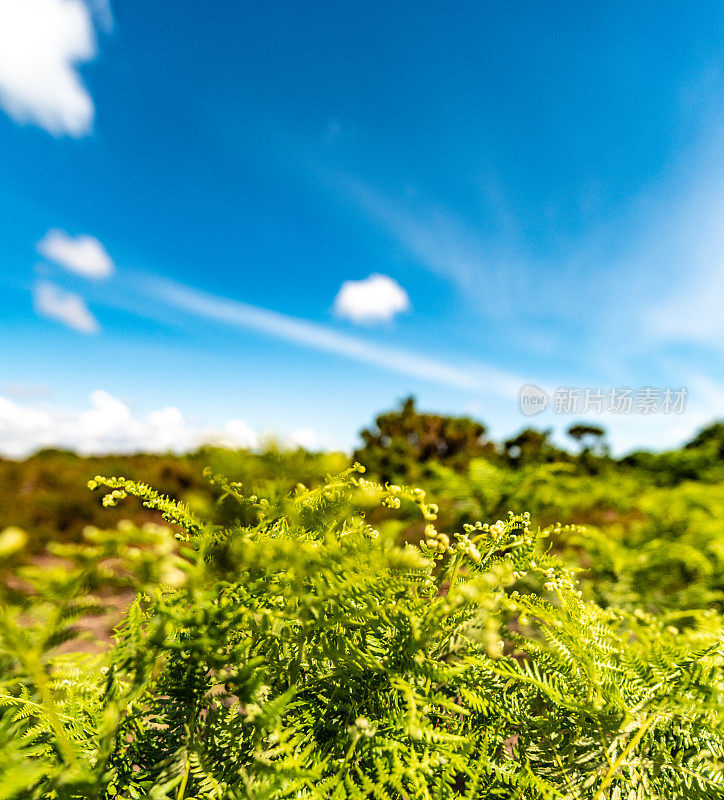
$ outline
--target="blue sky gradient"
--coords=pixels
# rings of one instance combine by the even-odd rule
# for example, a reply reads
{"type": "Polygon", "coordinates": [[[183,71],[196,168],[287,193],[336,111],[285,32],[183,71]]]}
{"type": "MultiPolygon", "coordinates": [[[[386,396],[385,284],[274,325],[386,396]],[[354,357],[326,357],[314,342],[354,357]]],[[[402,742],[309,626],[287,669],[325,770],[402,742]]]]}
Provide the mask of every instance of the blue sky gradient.
{"type": "Polygon", "coordinates": [[[724,409],[724,11],[720,3],[441,3],[139,2],[83,5],[82,0],[32,0],[41,7],[80,6],[92,31],[95,55],[67,63],[92,102],[92,117],[60,130],[12,104],[19,67],[0,64],[0,277],[2,309],[0,395],[5,396],[5,425],[20,424],[35,410],[77,421],[97,389],[122,400],[135,420],[172,405],[189,428],[223,430],[228,420],[242,420],[252,431],[305,436],[319,446],[350,446],[375,413],[413,392],[425,408],[478,416],[500,437],[531,423],[563,431],[575,419],[547,411],[529,420],[518,409],[518,387],[687,387],[686,413],[601,417],[616,450],[677,444],[724,409]],[[376,323],[356,322],[333,311],[341,286],[376,274],[389,276],[409,297],[409,309],[376,323]],[[37,252],[49,230],[95,237],[113,261],[113,275],[102,280],[81,276],[37,252]],[[78,297],[99,328],[92,334],[37,312],[39,281],[78,297]]]}

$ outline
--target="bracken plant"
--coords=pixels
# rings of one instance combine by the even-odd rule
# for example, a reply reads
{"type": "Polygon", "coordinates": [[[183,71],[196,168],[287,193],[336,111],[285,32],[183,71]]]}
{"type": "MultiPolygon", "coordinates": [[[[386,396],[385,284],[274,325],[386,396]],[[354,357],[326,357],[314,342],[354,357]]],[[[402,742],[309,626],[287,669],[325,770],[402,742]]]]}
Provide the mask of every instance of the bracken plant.
{"type": "Polygon", "coordinates": [[[647,610],[597,606],[581,597],[574,573],[549,551],[559,527],[539,530],[525,514],[447,534],[436,530],[437,510],[420,490],[368,482],[357,465],[312,491],[301,485],[289,496],[274,502],[243,493],[240,485],[209,474],[225,501],[238,501],[240,522],[221,529],[147,486],[120,478],[94,478],[90,488],[105,488],[107,506],[134,495],[161,512],[170,527],[122,525],[115,531],[86,530],[84,545],[54,545],[52,562],[22,567],[23,532],[8,528],[0,537],[2,568],[0,624],[0,799],[145,798],[152,800],[277,800],[431,800],[499,798],[507,800],[692,800],[724,797],[724,656],[721,615],[705,608],[679,613],[677,626],[647,610]],[[79,620],[104,610],[104,595],[124,589],[136,593],[110,648],[101,653],[78,654],[79,620]],[[419,544],[398,544],[394,520],[372,527],[365,516],[382,504],[388,517],[417,510],[424,533],[419,544]]]}

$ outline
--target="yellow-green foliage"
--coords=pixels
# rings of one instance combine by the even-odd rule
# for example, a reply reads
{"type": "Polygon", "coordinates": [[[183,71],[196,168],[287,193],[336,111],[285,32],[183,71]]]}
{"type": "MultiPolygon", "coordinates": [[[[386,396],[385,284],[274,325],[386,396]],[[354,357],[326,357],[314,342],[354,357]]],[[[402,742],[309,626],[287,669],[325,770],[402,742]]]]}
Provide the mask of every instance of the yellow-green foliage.
{"type": "Polygon", "coordinates": [[[42,451],[20,462],[0,458],[0,530],[10,525],[26,529],[29,535],[28,552],[41,552],[48,542],[79,542],[85,526],[112,527],[130,515],[137,521],[158,521],[157,515],[137,504],[126,503],[122,508],[104,508],[99,498],[86,491],[88,478],[96,474],[125,476],[150,484],[156,489],[206,511],[213,511],[220,523],[232,518],[237,511],[232,507],[214,507],[219,493],[202,478],[202,469],[207,466],[262,489],[273,497],[290,491],[298,481],[317,483],[326,472],[338,472],[349,466],[349,457],[339,453],[311,454],[303,451],[287,452],[270,448],[262,453],[206,448],[184,455],[161,455],[147,454],[82,457],[71,452],[51,450],[42,451]]]}
{"type": "MultiPolygon", "coordinates": [[[[236,504],[240,521],[209,525],[201,514],[131,480],[95,478],[92,488],[104,487],[110,507],[132,494],[162,513],[175,528],[124,526],[107,534],[90,528],[82,545],[56,545],[54,567],[16,567],[24,535],[12,530],[0,537],[4,572],[0,627],[0,800],[98,798],[379,800],[430,799],[698,800],[724,796],[724,657],[721,616],[714,606],[689,609],[674,622],[652,602],[636,608],[607,595],[605,608],[591,601],[550,545],[582,548],[587,535],[578,527],[540,529],[522,512],[488,524],[471,522],[444,529],[439,521],[461,512],[430,504],[421,490],[369,482],[356,466],[316,487],[258,497],[212,472],[208,476],[224,504],[236,504]],[[99,610],[104,588],[132,588],[136,593],[110,651],[97,657],[58,655],[58,645],[74,637],[76,620],[99,610]],[[420,535],[414,544],[399,544],[394,516],[420,535]]],[[[466,477],[484,491],[497,477],[480,465],[466,477]]],[[[550,484],[548,474],[524,476],[532,496],[550,484]]],[[[516,488],[499,481],[494,491],[516,498],[516,488]]],[[[466,494],[466,512],[489,496],[466,494]]],[[[706,510],[687,533],[697,541],[706,510]]],[[[659,540],[657,528],[641,536],[659,540]]]]}

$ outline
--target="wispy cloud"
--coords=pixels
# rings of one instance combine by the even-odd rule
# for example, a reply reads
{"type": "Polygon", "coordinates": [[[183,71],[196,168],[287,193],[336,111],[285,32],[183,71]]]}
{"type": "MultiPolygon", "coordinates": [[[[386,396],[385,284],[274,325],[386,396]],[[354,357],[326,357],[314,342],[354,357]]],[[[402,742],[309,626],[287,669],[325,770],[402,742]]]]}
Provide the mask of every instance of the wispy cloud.
{"type": "Polygon", "coordinates": [[[88,278],[99,279],[108,277],[114,272],[114,263],[101,243],[94,237],[87,235],[81,235],[73,237],[61,230],[54,229],[47,232],[45,236],[37,245],[37,250],[39,254],[72,272],[88,278]]]}
{"type": "Polygon", "coordinates": [[[643,313],[645,328],[650,336],[663,342],[683,342],[715,347],[719,349],[724,348],[724,253],[721,257],[723,263],[706,274],[692,276],[690,284],[672,292],[643,313]]]}
{"type": "Polygon", "coordinates": [[[470,226],[445,207],[413,196],[402,199],[389,196],[357,178],[337,174],[334,187],[350,200],[395,242],[404,249],[425,269],[453,283],[463,295],[467,295],[474,304],[482,304],[488,312],[510,307],[514,293],[524,281],[524,262],[514,257],[509,242],[496,242],[495,248],[487,242],[470,226]]]}
{"type": "Polygon", "coordinates": [[[599,219],[584,230],[568,233],[564,230],[543,249],[528,239],[508,210],[501,191],[483,198],[492,219],[481,219],[479,223],[418,192],[387,191],[357,176],[341,171],[318,172],[314,175],[385,235],[393,245],[426,270],[455,286],[466,313],[482,312],[490,319],[515,320],[522,351],[531,351],[541,338],[558,336],[576,340],[575,358],[582,366],[611,361],[600,349],[616,341],[618,360],[650,350],[655,357],[658,346],[669,341],[724,348],[724,319],[719,310],[724,304],[724,161],[711,155],[722,152],[724,127],[719,130],[703,134],[700,142],[681,155],[676,169],[662,169],[661,179],[646,186],[638,197],[629,198],[628,205],[599,219]]]}
{"type": "Polygon", "coordinates": [[[724,163],[717,175],[695,180],[685,195],[677,197],[673,208],[666,209],[644,234],[653,257],[649,256],[648,265],[652,279],[653,296],[642,312],[644,333],[655,342],[680,342],[724,348],[724,229],[724,163]]]}
{"type": "Polygon", "coordinates": [[[89,0],[89,4],[98,25],[104,32],[109,33],[113,31],[115,24],[112,8],[109,0],[89,0]]]}
{"type": "MultiPolygon", "coordinates": [[[[79,74],[78,65],[91,60],[97,55],[92,13],[83,0],[1,0],[0,5],[0,104],[17,123],[33,123],[56,135],[83,136],[91,131],[94,114],[93,101],[79,74]]],[[[97,8],[107,23],[109,18],[108,3],[96,2],[97,8]]]]}
{"type": "Polygon", "coordinates": [[[0,386],[0,392],[17,400],[26,400],[50,397],[51,391],[46,384],[38,383],[9,382],[0,386]]]}
{"type": "Polygon", "coordinates": [[[174,282],[162,279],[155,279],[147,281],[146,290],[167,304],[199,316],[236,327],[260,332],[269,336],[369,364],[396,373],[467,391],[510,399],[515,398],[524,381],[516,375],[479,363],[468,368],[460,367],[404,349],[376,344],[365,339],[341,333],[325,326],[227,298],[207,294],[174,282]]]}
{"type": "Polygon", "coordinates": [[[34,304],[36,312],[42,316],[58,321],[79,332],[87,334],[97,333],[100,329],[98,322],[83,300],[79,295],[62,289],[46,281],[39,281],[34,288],[34,304]]]}

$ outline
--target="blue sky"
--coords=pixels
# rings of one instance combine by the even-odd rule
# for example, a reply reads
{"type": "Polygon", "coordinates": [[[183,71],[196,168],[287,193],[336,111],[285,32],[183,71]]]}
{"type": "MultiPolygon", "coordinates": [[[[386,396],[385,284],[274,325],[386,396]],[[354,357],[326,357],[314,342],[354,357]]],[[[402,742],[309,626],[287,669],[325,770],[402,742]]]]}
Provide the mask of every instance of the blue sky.
{"type": "Polygon", "coordinates": [[[16,454],[44,444],[71,444],[82,449],[188,446],[206,436],[253,444],[267,432],[315,446],[349,446],[375,413],[413,392],[425,409],[476,415],[501,437],[530,424],[562,430],[580,418],[603,422],[616,449],[677,444],[724,408],[724,14],[720,3],[413,3],[167,2],[55,0],[0,0],[0,346],[0,451],[16,454]],[[558,388],[687,388],[687,406],[683,414],[554,414],[553,395],[558,388]],[[530,418],[521,413],[517,393],[530,382],[552,398],[546,411],[530,418]]]}

